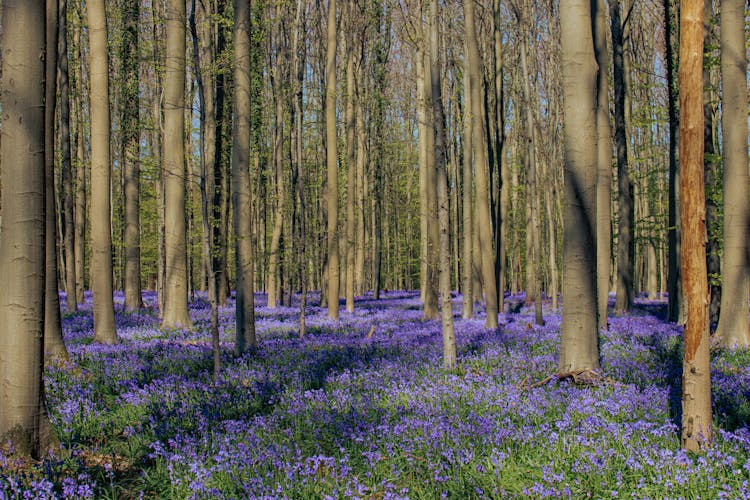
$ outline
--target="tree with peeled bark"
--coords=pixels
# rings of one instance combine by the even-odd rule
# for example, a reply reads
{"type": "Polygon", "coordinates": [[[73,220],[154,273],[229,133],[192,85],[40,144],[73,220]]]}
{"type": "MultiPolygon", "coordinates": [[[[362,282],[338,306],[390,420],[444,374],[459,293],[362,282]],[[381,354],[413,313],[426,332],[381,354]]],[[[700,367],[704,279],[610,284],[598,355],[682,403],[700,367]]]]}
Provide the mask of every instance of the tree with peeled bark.
{"type": "Polygon", "coordinates": [[[748,250],[748,231],[750,227],[750,208],[748,200],[747,102],[748,98],[746,76],[747,63],[745,49],[744,0],[721,0],[721,40],[722,106],[722,118],[724,169],[723,176],[724,204],[724,259],[720,315],[716,335],[723,347],[750,347],[750,327],[748,321],[748,289],[750,277],[748,250]]]}
{"type": "MultiPolygon", "coordinates": [[[[234,79],[235,85],[233,97],[234,116],[233,125],[232,168],[232,181],[235,236],[236,271],[236,331],[235,354],[240,355],[247,349],[256,347],[254,312],[254,300],[252,230],[252,200],[249,164],[251,128],[250,121],[251,106],[250,101],[251,84],[250,79],[250,4],[245,0],[234,0],[234,13],[235,17],[234,32],[234,79]]],[[[218,338],[214,349],[218,350],[218,338]]]]}
{"type": "Polygon", "coordinates": [[[712,438],[712,425],[709,358],[708,287],[706,259],[705,195],[704,191],[703,80],[704,1],[700,0],[684,0],[681,4],[680,31],[679,106],[680,110],[679,143],[681,226],[681,266],[684,292],[687,305],[687,320],[684,332],[684,350],[682,388],[682,447],[691,451],[698,451],[707,447],[712,438]]]}
{"type": "Polygon", "coordinates": [[[487,154],[485,126],[482,111],[483,100],[481,94],[481,81],[480,68],[482,67],[476,33],[475,23],[474,0],[464,0],[465,29],[467,40],[467,59],[468,65],[473,137],[473,150],[475,163],[476,193],[476,224],[479,242],[482,280],[486,305],[486,315],[485,328],[494,329],[498,327],[497,289],[492,248],[492,236],[490,228],[489,191],[489,165],[487,154]]]}
{"type": "Polygon", "coordinates": [[[186,9],[184,0],[168,0],[166,7],[166,54],[164,88],[164,122],[163,151],[165,202],[165,253],[166,281],[164,289],[164,304],[162,326],[166,328],[191,327],[191,322],[188,311],[187,248],[185,214],[185,162],[184,131],[186,32],[185,23],[186,9]]]}
{"type": "Polygon", "coordinates": [[[49,425],[44,408],[43,367],[44,298],[45,288],[45,209],[44,80],[45,24],[38,21],[45,18],[45,2],[41,0],[4,0],[2,8],[3,43],[2,72],[3,125],[1,130],[0,159],[3,165],[1,234],[0,243],[0,273],[5,283],[0,289],[0,413],[0,443],[6,453],[5,445],[10,442],[16,454],[41,458],[49,442],[49,425]]]}
{"type": "Polygon", "coordinates": [[[114,316],[112,268],[111,211],[110,182],[111,182],[110,143],[109,80],[107,46],[107,26],[104,0],[89,0],[87,7],[89,30],[90,58],[90,111],[91,133],[91,286],[93,294],[94,308],[94,341],[104,343],[116,343],[117,339],[114,316]]]}
{"type": "Polygon", "coordinates": [[[328,217],[327,224],[328,258],[328,318],[339,319],[339,288],[338,213],[338,176],[337,159],[338,161],[336,130],[336,60],[337,35],[336,10],[336,0],[329,0],[327,30],[326,92],[325,121],[326,125],[327,165],[327,185],[326,192],[328,217]]]}
{"type": "Polygon", "coordinates": [[[565,190],[563,252],[563,287],[562,338],[558,371],[561,375],[591,373],[600,369],[598,338],[596,256],[596,191],[598,150],[597,145],[597,68],[592,30],[590,0],[561,0],[560,14],[563,78],[565,171],[565,190]]]}

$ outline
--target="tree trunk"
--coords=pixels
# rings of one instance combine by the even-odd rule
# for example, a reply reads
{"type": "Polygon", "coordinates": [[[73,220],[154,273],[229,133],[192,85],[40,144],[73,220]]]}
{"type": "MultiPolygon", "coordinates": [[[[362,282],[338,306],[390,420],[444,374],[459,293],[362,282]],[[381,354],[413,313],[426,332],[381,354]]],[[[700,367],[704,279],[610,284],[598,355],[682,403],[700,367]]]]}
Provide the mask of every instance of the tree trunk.
{"type": "Polygon", "coordinates": [[[166,18],[166,52],[164,98],[164,144],[163,151],[165,182],[165,248],[166,270],[165,297],[162,326],[166,328],[191,328],[191,322],[188,311],[187,251],[185,212],[186,207],[184,126],[185,86],[185,18],[186,12],[184,0],[169,0],[167,4],[166,18]]]}
{"type": "Polygon", "coordinates": [[[505,308],[505,299],[504,294],[506,287],[506,243],[505,239],[506,227],[506,206],[504,202],[507,198],[507,189],[504,185],[504,179],[506,167],[504,163],[505,136],[503,76],[503,47],[501,27],[501,0],[493,0],[493,22],[494,54],[495,66],[494,70],[496,131],[495,136],[495,160],[497,171],[497,195],[495,203],[495,239],[496,255],[495,266],[498,297],[498,310],[501,314],[505,308]]]}
{"type": "Polygon", "coordinates": [[[747,127],[747,94],[744,19],[744,2],[740,0],[721,0],[721,34],[722,118],[724,169],[723,185],[724,193],[724,252],[721,312],[716,334],[724,347],[750,347],[750,329],[748,323],[748,283],[750,279],[750,256],[748,252],[748,242],[750,223],[750,209],[748,200],[747,127]]]}
{"type": "Polygon", "coordinates": [[[71,139],[70,88],[70,80],[68,59],[67,28],[67,0],[60,0],[60,15],[59,30],[60,48],[58,61],[60,77],[60,96],[61,150],[62,155],[61,170],[63,193],[62,207],[63,211],[63,223],[62,228],[65,271],[66,313],[77,312],[74,219],[71,139]]]}
{"type": "Polygon", "coordinates": [[[327,187],[326,191],[327,207],[328,263],[328,317],[337,320],[339,316],[339,272],[338,229],[338,183],[336,121],[336,61],[337,43],[336,0],[329,0],[327,28],[326,99],[325,115],[326,127],[327,161],[327,187]]]}
{"type": "Polygon", "coordinates": [[[111,166],[110,161],[110,128],[107,39],[105,8],[104,0],[89,0],[87,5],[88,13],[90,51],[91,58],[90,69],[91,162],[91,286],[94,298],[94,341],[114,344],[117,340],[114,318],[112,270],[112,245],[110,227],[111,200],[110,195],[111,166]]]}
{"type": "Polygon", "coordinates": [[[346,228],[346,285],[345,289],[346,299],[346,309],[349,313],[354,311],[355,270],[355,207],[356,139],[355,92],[354,46],[354,29],[352,23],[354,19],[352,9],[353,5],[352,1],[347,1],[346,8],[348,21],[345,56],[346,60],[347,92],[346,98],[347,146],[347,205],[346,228]]]}
{"type": "Polygon", "coordinates": [[[603,0],[597,0],[595,4],[594,24],[595,52],[597,63],[599,67],[597,81],[597,135],[598,145],[596,201],[597,209],[596,233],[597,237],[597,295],[599,328],[607,327],[607,314],[611,265],[611,233],[610,218],[611,208],[612,154],[611,131],[609,114],[608,81],[608,62],[606,14],[603,0]]]}
{"type": "MultiPolygon", "coordinates": [[[[424,95],[425,117],[426,121],[424,138],[426,151],[425,164],[425,185],[427,225],[427,243],[425,259],[424,304],[423,318],[429,320],[437,320],[440,313],[438,308],[439,252],[438,203],[437,197],[436,158],[437,152],[435,142],[434,117],[433,90],[430,73],[432,63],[429,49],[422,52],[424,59],[424,76],[422,80],[424,87],[424,95]]],[[[423,38],[427,43],[427,37],[430,36],[427,25],[423,31],[423,38]]]]}
{"type": "Polygon", "coordinates": [[[687,301],[687,322],[685,327],[682,390],[682,447],[691,451],[705,449],[712,439],[708,320],[707,299],[708,295],[705,241],[705,200],[703,170],[703,82],[702,77],[704,24],[704,2],[697,0],[684,0],[682,4],[680,23],[680,59],[679,82],[680,97],[679,158],[682,172],[680,178],[682,238],[680,255],[685,294],[687,301]]]}
{"type": "Polygon", "coordinates": [[[617,159],[619,224],[618,226],[617,261],[617,285],[615,309],[616,314],[623,314],[630,311],[633,301],[634,279],[634,213],[633,184],[630,179],[628,163],[626,110],[625,102],[627,90],[625,76],[624,25],[628,20],[621,20],[622,4],[619,0],[611,0],[609,4],[610,9],[613,50],[613,68],[615,132],[617,159]]]}
{"type": "Polygon", "coordinates": [[[234,110],[232,156],[232,164],[236,267],[236,333],[235,354],[240,355],[248,348],[254,348],[256,344],[254,313],[252,214],[251,182],[249,168],[250,138],[251,133],[250,112],[251,103],[250,98],[251,87],[250,78],[250,7],[248,2],[243,0],[234,0],[234,14],[235,18],[234,31],[234,110]]]}
{"type": "Polygon", "coordinates": [[[476,35],[473,0],[464,0],[465,31],[467,36],[469,83],[471,95],[473,139],[473,146],[475,163],[477,231],[479,238],[479,250],[481,261],[481,273],[486,305],[486,316],[485,327],[489,329],[496,329],[498,324],[497,288],[494,270],[494,260],[492,248],[492,233],[490,224],[488,166],[485,125],[482,116],[482,107],[480,70],[481,64],[476,35]]]}
{"type": "Polygon", "coordinates": [[[599,369],[596,261],[596,185],[598,152],[596,119],[597,103],[597,68],[594,50],[591,16],[591,6],[589,0],[562,0],[560,7],[564,101],[565,189],[565,211],[563,245],[563,289],[562,340],[558,370],[561,374],[599,369]]]}
{"type": "MultiPolygon", "coordinates": [[[[467,319],[473,317],[474,296],[473,259],[473,232],[472,199],[473,158],[472,133],[471,98],[469,79],[468,63],[464,75],[463,138],[462,144],[463,148],[463,195],[462,199],[463,207],[463,289],[462,318],[467,319]]],[[[469,52],[465,44],[465,51],[469,52]]]]}
{"type": "Polygon", "coordinates": [[[663,6],[665,30],[665,52],[668,98],[669,132],[670,141],[669,146],[669,164],[668,237],[668,320],[672,322],[684,323],[685,317],[681,272],[678,260],[681,253],[680,216],[680,205],[678,152],[679,142],[678,130],[680,117],[678,105],[679,91],[676,75],[678,70],[678,56],[675,52],[675,48],[679,43],[679,33],[675,26],[678,17],[679,5],[675,0],[663,0],[663,6]]]}
{"type": "Polygon", "coordinates": [[[45,142],[45,235],[45,298],[44,349],[46,358],[54,362],[68,359],[68,354],[63,341],[58,286],[57,233],[54,169],[55,157],[55,116],[58,25],[58,8],[57,0],[46,0],[46,36],[48,49],[45,59],[45,113],[44,120],[45,142]]]}
{"type": "Polygon", "coordinates": [[[125,307],[129,310],[139,310],[142,306],[140,270],[140,170],[139,159],[140,137],[139,108],[139,87],[138,64],[139,59],[138,42],[138,25],[140,17],[139,2],[125,2],[123,16],[124,28],[120,50],[122,66],[123,86],[121,90],[121,142],[124,174],[125,232],[124,236],[125,258],[125,307]]]}
{"type": "Polygon", "coordinates": [[[45,24],[40,22],[45,16],[45,1],[4,0],[2,10],[3,42],[2,73],[3,77],[3,120],[0,159],[3,165],[2,200],[2,226],[0,242],[0,272],[6,285],[0,288],[0,378],[4,387],[0,394],[0,440],[6,455],[5,443],[10,442],[16,453],[42,459],[50,438],[44,431],[48,426],[44,409],[43,365],[43,342],[45,311],[45,185],[44,84],[45,24]]]}

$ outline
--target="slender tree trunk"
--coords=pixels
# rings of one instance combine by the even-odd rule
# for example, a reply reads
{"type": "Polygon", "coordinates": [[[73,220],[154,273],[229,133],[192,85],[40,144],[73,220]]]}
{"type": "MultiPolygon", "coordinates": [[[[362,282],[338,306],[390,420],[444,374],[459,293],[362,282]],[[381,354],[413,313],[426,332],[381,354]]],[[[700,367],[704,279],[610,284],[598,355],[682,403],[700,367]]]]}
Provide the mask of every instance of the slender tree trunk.
{"type": "Polygon", "coordinates": [[[452,305],[451,299],[449,203],[448,183],[446,165],[446,143],[444,121],[444,115],[441,92],[440,53],[438,27],[438,0],[431,0],[430,4],[429,17],[430,76],[433,118],[432,131],[434,135],[435,155],[435,174],[439,216],[439,281],[441,300],[442,335],[443,347],[443,365],[447,370],[456,367],[456,352],[452,305]]]}
{"type": "MultiPolygon", "coordinates": [[[[6,454],[5,443],[10,442],[16,454],[42,458],[50,439],[44,404],[43,365],[43,341],[45,314],[45,145],[44,84],[45,24],[39,20],[45,19],[45,1],[5,0],[2,7],[3,45],[2,69],[3,81],[3,120],[0,159],[3,165],[2,200],[2,226],[0,242],[0,272],[5,284],[0,290],[0,376],[3,386],[0,396],[0,441],[6,454]]],[[[48,54],[55,52],[54,37],[48,54]]]]}
{"type": "Polygon", "coordinates": [[[596,233],[597,237],[597,293],[599,329],[607,326],[607,314],[611,265],[611,237],[610,214],[611,210],[612,148],[608,91],[608,66],[609,54],[607,48],[607,23],[605,7],[603,0],[596,0],[594,17],[595,55],[599,67],[597,81],[597,138],[598,144],[596,201],[597,209],[596,233]]]}
{"type": "Polygon", "coordinates": [[[110,217],[111,210],[110,187],[111,174],[110,155],[110,128],[107,41],[107,29],[104,0],[90,0],[87,4],[89,29],[91,89],[90,95],[91,137],[91,158],[92,162],[91,177],[91,286],[94,297],[94,340],[103,343],[116,343],[117,339],[114,319],[111,228],[110,217]]]}
{"type": "Polygon", "coordinates": [[[75,246],[74,223],[73,186],[72,171],[70,93],[69,86],[70,80],[68,58],[67,29],[67,0],[60,0],[60,14],[59,30],[60,48],[58,61],[60,77],[60,106],[61,142],[60,147],[62,155],[61,172],[63,191],[62,196],[63,223],[62,228],[65,269],[66,313],[77,312],[76,287],[75,246]]]}
{"type": "Polygon", "coordinates": [[[497,285],[495,277],[490,225],[488,166],[486,139],[487,135],[484,129],[484,122],[482,113],[481,82],[479,73],[482,66],[477,42],[474,18],[474,7],[473,0],[464,0],[465,29],[467,38],[469,73],[469,83],[471,95],[474,157],[475,161],[477,232],[479,236],[479,240],[481,260],[481,273],[486,305],[486,315],[485,328],[494,329],[498,327],[497,285]]]}
{"type": "Polygon", "coordinates": [[[681,253],[680,216],[680,204],[678,152],[679,142],[678,130],[680,118],[678,108],[679,91],[677,78],[678,60],[675,48],[679,43],[679,36],[675,25],[677,21],[679,6],[675,0],[663,0],[663,5],[666,43],[665,48],[668,100],[669,127],[670,131],[669,156],[668,242],[668,320],[673,322],[684,323],[685,315],[682,286],[682,277],[678,260],[681,253]]]}
{"type": "Polygon", "coordinates": [[[125,2],[123,16],[124,28],[120,51],[122,65],[123,85],[121,92],[121,141],[124,174],[125,214],[125,236],[124,240],[125,254],[125,307],[129,310],[139,310],[142,306],[140,270],[140,170],[139,159],[140,137],[139,111],[138,42],[138,25],[140,17],[139,2],[125,2]]]}
{"type": "Polygon", "coordinates": [[[473,167],[472,156],[473,152],[472,139],[471,94],[469,80],[468,63],[464,73],[464,96],[463,119],[463,139],[462,143],[463,149],[463,196],[462,200],[463,208],[463,297],[462,318],[467,319],[473,317],[474,293],[473,287],[474,283],[473,272],[474,265],[473,258],[473,241],[472,192],[473,167]]]}
{"type": "Polygon", "coordinates": [[[346,285],[345,289],[346,295],[346,309],[349,313],[354,311],[355,270],[355,203],[356,143],[355,88],[355,74],[353,50],[354,38],[354,30],[352,24],[353,18],[353,1],[348,1],[346,5],[348,28],[346,48],[345,52],[346,62],[347,89],[346,100],[347,144],[347,206],[346,229],[346,285]]]}
{"type": "Polygon", "coordinates": [[[236,333],[235,354],[240,355],[248,348],[256,347],[254,311],[252,213],[251,182],[249,168],[250,138],[251,134],[250,111],[251,104],[250,97],[251,88],[250,75],[250,7],[248,2],[243,0],[234,0],[234,14],[235,18],[234,31],[234,107],[232,164],[236,267],[236,333]]]}
{"type": "Polygon", "coordinates": [[[562,374],[598,370],[600,366],[598,343],[596,259],[596,184],[598,151],[596,119],[597,105],[597,68],[594,50],[590,0],[561,0],[560,9],[564,100],[565,190],[565,210],[563,248],[563,292],[562,339],[558,371],[562,374]]]}
{"type": "Polygon", "coordinates": [[[680,182],[682,231],[681,264],[685,295],[687,299],[687,321],[684,334],[684,351],[682,393],[682,446],[691,452],[705,449],[712,440],[712,428],[707,297],[708,297],[705,240],[705,198],[703,178],[703,82],[702,77],[704,24],[704,4],[702,0],[684,0],[680,20],[680,68],[679,72],[680,100],[679,154],[681,170],[680,182]]]}
{"type": "Polygon", "coordinates": [[[187,246],[185,212],[186,208],[184,127],[185,83],[185,59],[186,55],[185,28],[186,12],[184,0],[168,0],[166,14],[166,53],[164,95],[164,145],[163,149],[165,181],[165,248],[166,270],[165,297],[162,326],[166,328],[191,328],[187,302],[188,295],[187,264],[187,246]]]}
{"type": "Polygon", "coordinates": [[[721,34],[722,110],[722,118],[724,169],[723,185],[724,193],[724,252],[721,312],[716,334],[724,347],[750,347],[750,329],[748,323],[748,289],[750,278],[750,255],[748,251],[748,240],[750,228],[750,207],[748,201],[747,125],[747,83],[746,78],[747,62],[745,53],[744,4],[743,0],[721,0],[721,34]]]}
{"type": "MultiPolygon", "coordinates": [[[[276,76],[275,80],[278,87],[276,91],[274,142],[274,151],[273,155],[276,192],[274,214],[274,221],[271,240],[269,260],[268,308],[276,308],[281,295],[280,284],[281,238],[282,240],[284,214],[283,214],[285,191],[283,171],[283,102],[281,94],[281,82],[280,69],[275,69],[276,76]]],[[[277,61],[277,68],[281,62],[277,61]]]]}
{"type": "Polygon", "coordinates": [[[58,285],[57,230],[54,169],[55,157],[55,119],[57,55],[58,25],[58,7],[57,0],[46,0],[46,30],[47,48],[45,60],[45,114],[44,119],[45,141],[45,247],[45,299],[44,348],[46,358],[54,362],[68,359],[68,354],[63,341],[58,285]]]}
{"type": "Polygon", "coordinates": [[[338,183],[336,121],[336,59],[337,45],[336,0],[329,0],[328,13],[328,25],[326,76],[326,104],[325,111],[327,154],[327,188],[326,195],[327,201],[328,267],[328,317],[336,320],[339,316],[339,266],[338,235],[338,183]]]}
{"type": "MultiPolygon", "coordinates": [[[[357,86],[357,103],[358,109],[356,113],[357,147],[356,186],[356,241],[355,274],[356,289],[357,293],[363,293],[365,288],[365,250],[366,246],[365,239],[366,230],[365,225],[365,167],[367,160],[367,138],[365,124],[365,109],[363,105],[364,98],[363,89],[357,86]]],[[[363,73],[360,68],[360,75],[363,73]]]]}
{"type": "Polygon", "coordinates": [[[495,265],[498,295],[498,310],[501,314],[505,310],[504,295],[506,287],[505,277],[506,271],[506,245],[505,236],[506,220],[506,206],[503,202],[507,197],[507,189],[504,185],[504,179],[506,167],[504,163],[505,136],[504,111],[503,72],[503,47],[501,27],[501,0],[493,0],[493,27],[495,66],[494,71],[496,136],[495,140],[497,175],[498,182],[497,187],[498,193],[495,204],[495,237],[496,257],[495,265]]]}
{"type": "Polygon", "coordinates": [[[83,83],[83,66],[81,54],[82,50],[80,42],[80,27],[74,31],[73,44],[78,52],[78,61],[76,97],[76,166],[74,220],[75,235],[74,244],[76,283],[76,289],[75,294],[77,303],[84,303],[85,273],[86,227],[87,222],[86,211],[86,181],[85,142],[83,130],[83,114],[85,87],[83,83]]]}
{"type": "MultiPolygon", "coordinates": [[[[426,277],[425,281],[423,319],[437,320],[440,313],[438,308],[439,264],[439,242],[436,158],[437,152],[435,143],[434,116],[433,91],[430,72],[432,64],[430,50],[422,51],[424,58],[424,77],[422,82],[424,86],[424,101],[426,122],[424,139],[426,144],[425,172],[427,219],[427,245],[425,259],[426,277]]],[[[429,21],[422,33],[427,46],[429,34],[429,21]]]]}
{"type": "Polygon", "coordinates": [[[613,50],[613,66],[615,133],[618,179],[618,204],[619,214],[617,254],[617,287],[615,312],[619,314],[629,312],[633,304],[635,243],[634,236],[634,211],[633,184],[630,178],[628,163],[626,108],[626,87],[624,41],[624,22],[621,18],[622,4],[619,0],[611,0],[609,4],[610,9],[613,50]]]}
{"type": "Polygon", "coordinates": [[[415,61],[417,86],[417,105],[418,136],[419,140],[418,147],[420,219],[420,300],[425,304],[428,287],[428,268],[429,240],[428,229],[429,207],[427,163],[428,148],[427,133],[427,111],[425,79],[425,69],[424,64],[425,60],[423,48],[418,48],[415,61]]]}

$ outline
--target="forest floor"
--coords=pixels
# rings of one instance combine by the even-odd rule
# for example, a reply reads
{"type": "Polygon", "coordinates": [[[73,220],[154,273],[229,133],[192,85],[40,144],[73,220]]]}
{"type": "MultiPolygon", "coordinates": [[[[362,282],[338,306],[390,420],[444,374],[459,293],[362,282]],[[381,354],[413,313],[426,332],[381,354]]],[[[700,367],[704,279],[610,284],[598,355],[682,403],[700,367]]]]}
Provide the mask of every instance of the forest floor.
{"type": "Polygon", "coordinates": [[[47,371],[47,402],[53,425],[63,449],[58,456],[33,465],[0,455],[0,498],[371,498],[494,498],[523,497],[750,498],[750,352],[715,352],[711,360],[716,442],[704,455],[691,455],[680,450],[678,425],[681,360],[681,329],[662,320],[666,304],[641,300],[632,315],[609,318],[609,329],[601,335],[602,368],[610,383],[584,386],[556,379],[537,385],[555,370],[560,340],[560,314],[545,307],[545,326],[533,325],[533,311],[523,306],[520,297],[510,297],[513,313],[502,314],[498,331],[485,331],[481,313],[473,320],[460,320],[460,296],[454,299],[459,368],[448,373],[441,368],[440,321],[423,321],[418,292],[387,292],[379,302],[360,296],[354,313],[342,312],[340,322],[328,321],[325,308],[308,307],[308,337],[298,338],[298,307],[267,309],[264,295],[256,295],[259,349],[240,358],[232,356],[234,329],[232,300],[220,312],[224,368],[217,384],[211,380],[212,361],[208,331],[210,307],[201,297],[190,303],[194,327],[191,331],[161,331],[153,294],[146,293],[147,307],[139,314],[125,313],[118,295],[117,324],[122,342],[115,346],[92,345],[93,325],[90,297],[80,312],[64,315],[64,334],[73,362],[47,371]]]}

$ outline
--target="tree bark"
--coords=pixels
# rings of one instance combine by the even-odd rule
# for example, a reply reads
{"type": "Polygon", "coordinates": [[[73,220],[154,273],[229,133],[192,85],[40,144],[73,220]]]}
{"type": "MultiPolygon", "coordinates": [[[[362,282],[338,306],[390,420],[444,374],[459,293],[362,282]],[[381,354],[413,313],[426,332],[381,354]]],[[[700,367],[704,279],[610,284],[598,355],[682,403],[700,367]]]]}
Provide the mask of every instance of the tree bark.
{"type": "Polygon", "coordinates": [[[565,183],[565,209],[563,247],[563,288],[562,339],[558,371],[562,374],[587,370],[598,370],[600,366],[598,342],[596,260],[596,186],[598,150],[596,121],[597,103],[597,70],[593,39],[590,0],[562,0],[560,6],[564,104],[565,183]]]}
{"type": "Polygon", "coordinates": [[[684,0],[682,4],[680,23],[680,58],[679,81],[680,101],[679,154],[681,170],[680,180],[682,233],[681,240],[681,263],[685,294],[687,301],[687,321],[684,333],[684,350],[682,392],[682,447],[691,451],[705,449],[712,439],[712,430],[707,299],[708,295],[705,241],[706,236],[705,219],[703,117],[703,82],[702,77],[704,26],[704,4],[702,0],[684,0]]]}
{"type": "MultiPolygon", "coordinates": [[[[462,318],[467,319],[473,317],[474,295],[474,282],[473,271],[474,267],[473,256],[473,218],[472,214],[473,168],[472,156],[473,152],[472,135],[471,96],[469,79],[468,62],[464,71],[463,81],[464,85],[463,128],[462,144],[463,148],[463,195],[462,199],[463,215],[463,289],[462,318]]],[[[469,52],[465,43],[465,51],[469,52]]]]}
{"type": "Polygon", "coordinates": [[[608,82],[608,64],[609,54],[607,48],[607,23],[605,7],[603,0],[596,0],[594,19],[595,52],[597,63],[599,67],[597,79],[597,139],[598,143],[596,203],[597,211],[596,233],[597,237],[597,295],[599,328],[607,327],[607,314],[611,265],[611,234],[610,217],[611,209],[612,145],[609,113],[608,82]]]}
{"type": "Polygon", "coordinates": [[[626,110],[626,89],[624,38],[624,23],[629,21],[622,19],[622,3],[618,0],[609,1],[611,21],[611,29],[613,49],[613,68],[615,132],[617,159],[619,223],[618,227],[617,260],[617,282],[615,312],[620,315],[629,312],[632,306],[634,290],[634,259],[635,255],[634,238],[634,211],[633,184],[630,178],[628,160],[626,110]]]}
{"type": "Polygon", "coordinates": [[[249,2],[242,0],[234,0],[234,14],[235,18],[234,31],[234,107],[232,161],[232,177],[234,216],[236,267],[236,332],[235,355],[241,355],[248,348],[254,348],[256,344],[254,312],[252,213],[251,182],[249,168],[250,142],[251,129],[250,116],[251,101],[250,64],[250,9],[249,2]]]}
{"type": "Polygon", "coordinates": [[[426,227],[427,235],[427,242],[426,253],[424,257],[425,262],[424,299],[423,318],[429,320],[437,320],[440,314],[438,307],[439,267],[439,241],[436,160],[437,151],[435,142],[434,117],[433,91],[430,74],[432,62],[428,44],[429,30],[429,22],[427,22],[423,30],[423,38],[427,47],[422,53],[424,60],[424,76],[421,82],[424,86],[425,126],[425,146],[426,151],[425,162],[425,197],[427,223],[426,227]]]}
{"type": "Polygon", "coordinates": [[[327,201],[328,269],[328,317],[337,320],[339,316],[339,272],[338,225],[338,183],[336,121],[336,81],[336,59],[337,45],[336,0],[329,0],[328,10],[327,33],[326,93],[325,119],[326,123],[327,165],[327,180],[326,197],[327,201]]]}
{"type": "Polygon", "coordinates": [[[746,78],[747,62],[745,53],[744,4],[743,0],[721,0],[721,32],[722,112],[724,171],[723,183],[724,195],[724,254],[721,311],[716,335],[724,347],[750,347],[750,329],[748,323],[748,289],[750,278],[750,255],[748,251],[748,240],[750,228],[750,206],[748,202],[747,123],[747,83],[746,78]]]}
{"type": "Polygon", "coordinates": [[[94,302],[94,340],[103,343],[117,343],[116,329],[114,320],[111,225],[110,218],[111,209],[110,186],[111,178],[109,88],[107,46],[107,30],[104,0],[89,0],[87,5],[88,13],[90,53],[91,57],[90,70],[91,162],[91,285],[94,302]]]}
{"type": "Polygon", "coordinates": [[[440,60],[440,52],[438,28],[438,0],[431,0],[429,14],[430,79],[432,99],[432,132],[434,136],[435,175],[439,217],[439,282],[441,301],[441,317],[443,352],[443,366],[447,369],[453,369],[456,365],[456,350],[451,297],[451,273],[449,203],[448,182],[446,166],[446,143],[443,106],[441,91],[440,60]]]}
{"type": "Polygon", "coordinates": [[[347,1],[346,8],[348,21],[345,56],[346,62],[347,89],[346,98],[347,146],[347,205],[346,228],[346,285],[345,289],[346,301],[346,311],[354,312],[355,268],[355,191],[356,181],[355,177],[356,171],[356,121],[355,98],[355,74],[353,50],[354,38],[354,28],[353,23],[354,17],[352,1],[347,1]]]}
{"type": "Polygon", "coordinates": [[[59,33],[60,47],[58,60],[60,77],[60,103],[61,143],[60,147],[62,155],[61,172],[63,192],[62,197],[63,223],[62,228],[65,271],[66,313],[77,312],[74,219],[71,139],[70,86],[67,35],[67,0],[60,0],[60,12],[59,33]]]}
{"type": "Polygon", "coordinates": [[[163,145],[165,204],[165,266],[166,274],[164,306],[162,324],[163,328],[188,328],[192,326],[188,311],[187,246],[185,212],[186,207],[184,127],[185,85],[185,60],[186,54],[185,29],[186,13],[185,2],[181,0],[169,0],[167,4],[166,17],[166,51],[164,97],[164,128],[163,145]]]}
{"type": "Polygon", "coordinates": [[[464,0],[465,31],[467,36],[469,82],[471,97],[472,112],[473,146],[475,163],[477,232],[479,236],[479,250],[481,261],[481,271],[486,307],[486,316],[485,327],[489,329],[496,329],[498,324],[497,288],[494,267],[494,260],[492,246],[492,233],[490,224],[488,166],[485,125],[482,116],[482,107],[480,70],[481,64],[476,35],[473,0],[464,0]]]}
{"type": "Polygon", "coordinates": [[[46,360],[55,362],[68,359],[68,354],[63,341],[58,285],[57,230],[54,165],[55,161],[55,125],[57,57],[58,23],[58,7],[57,0],[46,0],[46,29],[47,49],[45,59],[45,115],[44,119],[45,143],[45,218],[46,222],[45,233],[46,238],[45,247],[45,299],[44,348],[46,360]]]}
{"type": "Polygon", "coordinates": [[[139,108],[138,29],[140,14],[139,2],[125,2],[123,16],[124,28],[120,50],[120,54],[122,66],[123,86],[121,90],[121,141],[124,175],[125,230],[124,235],[125,259],[125,308],[132,311],[142,308],[140,268],[141,264],[140,253],[140,162],[139,158],[140,138],[139,108]]]}
{"type": "MultiPolygon", "coordinates": [[[[45,426],[43,371],[43,342],[45,311],[45,149],[44,83],[45,24],[40,22],[45,16],[45,1],[5,0],[2,7],[3,45],[2,69],[3,119],[0,159],[3,165],[2,200],[2,226],[0,242],[0,273],[6,286],[0,287],[0,385],[0,439],[6,454],[5,443],[10,441],[17,454],[41,458],[48,443],[44,432],[45,426]]],[[[53,38],[50,53],[55,51],[53,38]]]]}

